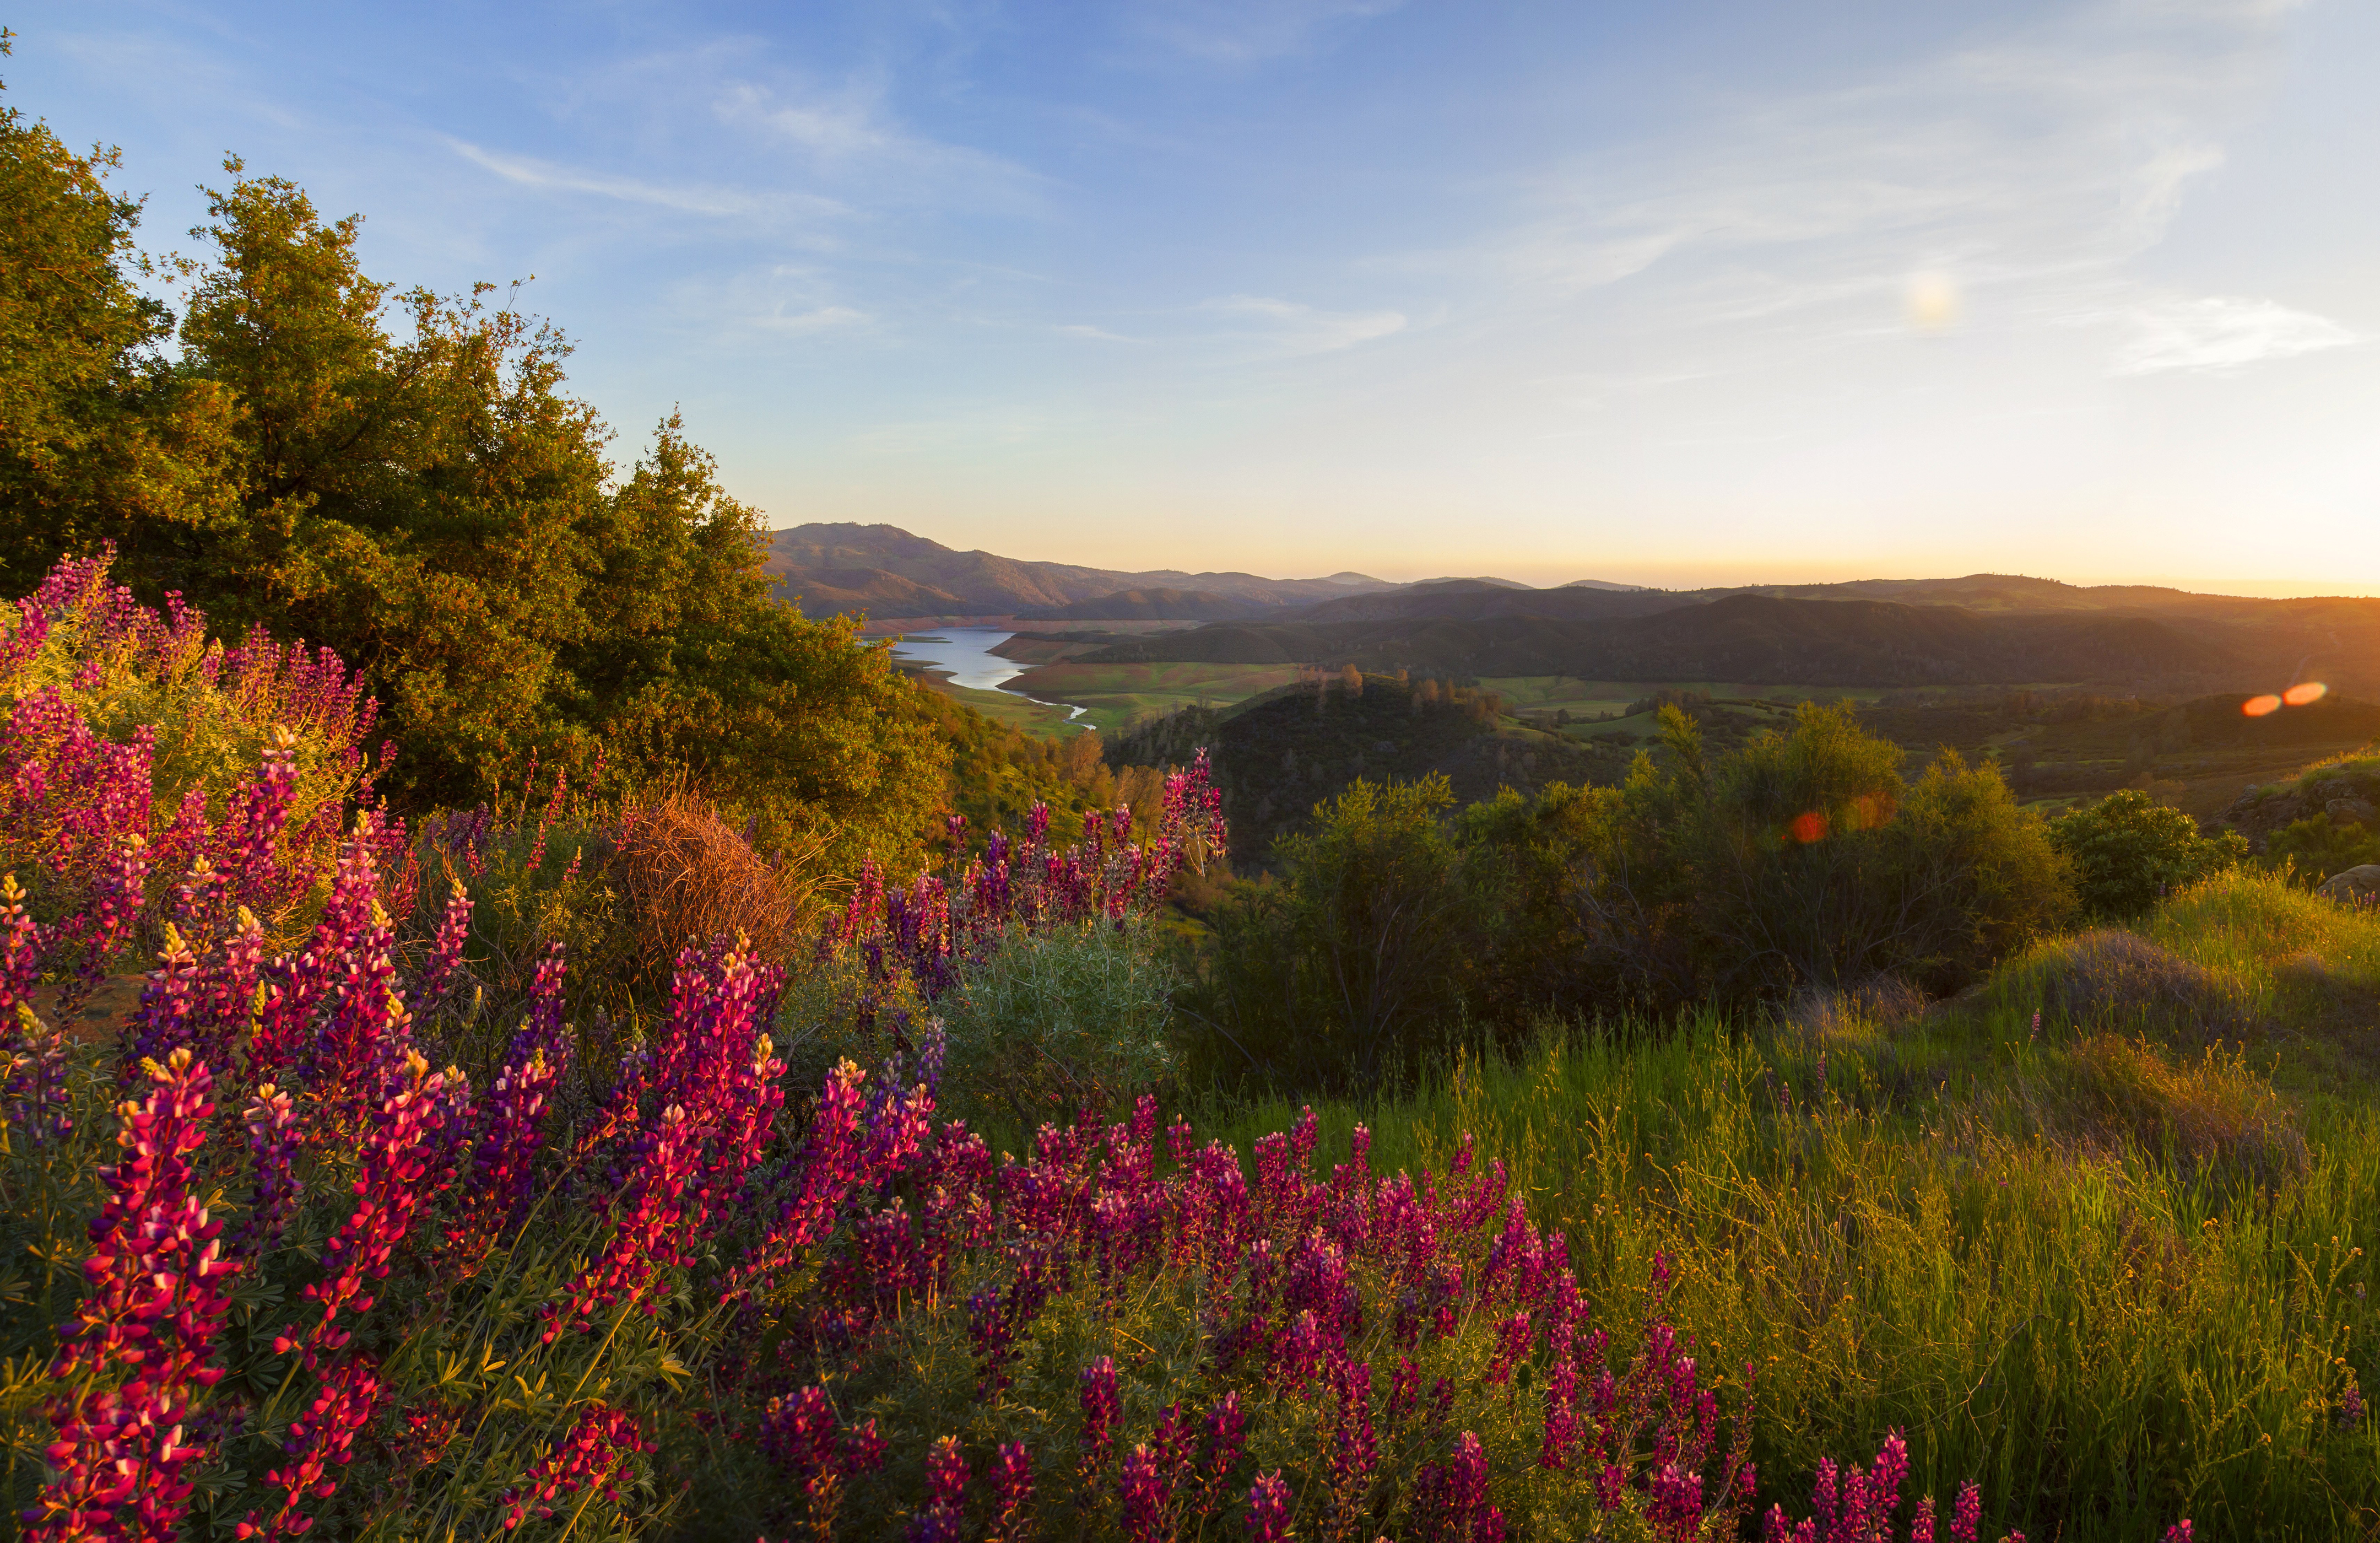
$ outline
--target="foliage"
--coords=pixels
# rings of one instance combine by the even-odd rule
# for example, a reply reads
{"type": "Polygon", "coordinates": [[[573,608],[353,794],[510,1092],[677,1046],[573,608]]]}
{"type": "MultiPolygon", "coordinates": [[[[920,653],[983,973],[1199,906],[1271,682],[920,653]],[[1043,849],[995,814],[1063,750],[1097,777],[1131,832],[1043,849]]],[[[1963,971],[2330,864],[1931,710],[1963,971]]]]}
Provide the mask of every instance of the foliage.
{"type": "Polygon", "coordinates": [[[2268,837],[2265,853],[2268,862],[2311,889],[2328,878],[2355,867],[2380,862],[2380,831],[2364,825],[2336,820],[2325,815],[2314,815],[2290,823],[2268,837]]]}
{"type": "Polygon", "coordinates": [[[946,756],[912,686],[842,618],[811,623],[771,597],[757,513],[729,497],[674,413],[624,477],[606,459],[611,430],[566,388],[567,340],[479,286],[468,297],[395,288],[360,271],[358,216],[326,224],[300,188],[226,163],[230,186],[210,193],[205,262],[178,265],[189,286],[179,323],[130,286],[135,205],[105,188],[113,152],[78,158],[11,109],[0,120],[0,184],[11,193],[0,221],[0,565],[23,587],[55,561],[115,544],[121,577],[152,605],[176,591],[235,630],[263,622],[338,651],[383,703],[395,753],[382,787],[416,808],[483,799],[533,753],[585,775],[601,759],[623,786],[686,775],[710,796],[764,811],[800,844],[825,840],[846,864],[869,848],[897,857],[927,832],[944,795],[946,756]]]}
{"type": "Polygon", "coordinates": [[[948,1043],[943,1106],[979,1130],[996,1122],[1027,1135],[1047,1120],[1088,1111],[1094,1117],[1167,1078],[1172,1069],[1171,1003],[1180,978],[1158,943],[1151,922],[1137,915],[1120,927],[1102,919],[1004,936],[989,954],[964,966],[958,984],[937,1002],[948,1043]]]}
{"type": "MultiPolygon", "coordinates": [[[[323,896],[351,798],[370,794],[372,775],[359,745],[373,724],[374,706],[336,657],[276,646],[260,631],[236,650],[207,643],[202,615],[177,606],[169,619],[143,610],[108,578],[106,557],[60,565],[33,595],[0,612],[0,698],[8,711],[0,740],[11,774],[0,786],[0,870],[22,875],[29,916],[55,927],[50,966],[64,981],[56,1010],[69,1018],[127,958],[148,958],[175,925],[238,921],[261,947],[301,937],[323,896]]],[[[413,881],[403,826],[372,812],[358,824],[357,836],[395,867],[391,892],[409,899],[413,881]]]]}
{"type": "Polygon", "coordinates": [[[1199,990],[1188,999],[1188,1010],[1211,1029],[1205,1068],[1210,1075],[1257,1078],[1293,1087],[1368,1086],[1410,1075],[1461,1021],[1471,942],[1481,924],[1459,870],[1460,856],[1441,817],[1453,797],[1444,777],[1411,784],[1356,781],[1331,802],[1316,807],[1310,829],[1281,843],[1280,881],[1235,886],[1205,918],[1214,933],[1199,990]]]}
{"type": "Polygon", "coordinates": [[[132,249],[140,204],[107,186],[121,159],[113,148],[75,154],[47,127],[0,105],[0,594],[30,590],[62,552],[89,553],[125,534],[131,521],[166,518],[212,496],[212,458],[224,432],[222,403],[210,392],[177,380],[162,347],[173,332],[164,306],[136,289],[136,280],[158,275],[132,249]]]}
{"type": "MultiPolygon", "coordinates": [[[[1088,811],[1111,808],[1118,802],[1117,783],[1102,759],[1102,745],[1098,735],[1079,733],[1053,740],[1002,725],[939,692],[925,689],[917,694],[917,711],[950,747],[951,808],[978,831],[1020,828],[1036,804],[1045,806],[1069,827],[1088,811]]],[[[1135,809],[1145,817],[1155,811],[1135,809]]]]}
{"type": "Polygon", "coordinates": [[[1965,985],[2061,917],[2071,904],[2061,864],[2037,819],[2018,809],[1996,771],[1945,756],[1910,784],[1898,773],[1899,749],[1862,733],[1847,709],[1803,705],[1791,735],[1762,734],[1716,759],[1675,706],[1664,708],[1665,763],[1641,757],[1624,787],[1508,791],[1445,823],[1445,784],[1363,784],[1314,810],[1312,834],[1283,844],[1278,883],[1240,886],[1205,917],[1216,935],[1184,1009],[1206,1031],[1196,1057],[1208,1075],[1304,1087],[1373,1087],[1449,1052],[1469,1033],[1510,1040],[1541,1013],[1602,1011],[1628,1004],[1666,1013],[1702,1000],[1751,1003],[1896,975],[1943,993],[1965,985]]]}
{"type": "Polygon", "coordinates": [[[2086,913],[2096,917],[2120,919],[2143,916],[2162,895],[2243,862],[2250,854],[2246,839],[2232,830],[2206,837],[2185,812],[2155,803],[2145,792],[2126,790],[2050,821],[2051,841],[2072,865],[2078,894],[2086,913]]]}

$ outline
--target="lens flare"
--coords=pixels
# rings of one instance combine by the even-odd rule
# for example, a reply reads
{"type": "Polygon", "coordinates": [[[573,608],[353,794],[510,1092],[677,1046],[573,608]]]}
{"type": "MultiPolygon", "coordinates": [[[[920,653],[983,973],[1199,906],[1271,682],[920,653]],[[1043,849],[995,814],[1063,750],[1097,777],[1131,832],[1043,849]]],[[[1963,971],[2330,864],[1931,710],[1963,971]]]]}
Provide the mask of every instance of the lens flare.
{"type": "Polygon", "coordinates": [[[1919,333],[1940,333],[1949,330],[1959,320],[1961,298],[1956,282],[1946,273],[1924,272],[1912,275],[1904,296],[1909,324],[1919,333]]]}
{"type": "Polygon", "coordinates": [[[1824,813],[1813,810],[1798,816],[1789,825],[1789,833],[1794,841],[1806,844],[1819,841],[1828,834],[1828,823],[1824,813]]]}
{"type": "Polygon", "coordinates": [[[2327,688],[2325,684],[2319,682],[2305,682],[2291,686],[2282,694],[2282,701],[2288,706],[2303,706],[2317,700],[2326,694],[2327,688]]]}
{"type": "Polygon", "coordinates": [[[2283,704],[2281,696],[2267,694],[2250,699],[2243,703],[2241,711],[2246,715],[2252,717],[2263,717],[2277,711],[2283,704]]]}

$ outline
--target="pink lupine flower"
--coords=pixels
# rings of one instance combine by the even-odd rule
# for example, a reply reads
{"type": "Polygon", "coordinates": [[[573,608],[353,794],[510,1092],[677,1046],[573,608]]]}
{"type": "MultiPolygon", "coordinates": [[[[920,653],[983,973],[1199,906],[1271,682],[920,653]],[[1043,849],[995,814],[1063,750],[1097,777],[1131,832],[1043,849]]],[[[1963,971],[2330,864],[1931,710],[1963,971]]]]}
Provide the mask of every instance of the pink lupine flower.
{"type": "Polygon", "coordinates": [[[1080,1469],[1086,1487],[1106,1466],[1112,1445],[1114,1427],[1120,1412],[1117,1375],[1112,1357],[1102,1355],[1086,1367],[1080,1377],[1080,1399],[1083,1415],[1080,1469]]]}
{"type": "Polygon", "coordinates": [[[1170,1497],[1169,1476],[1147,1444],[1136,1445],[1123,1461],[1118,1488],[1120,1510],[1124,1536],[1132,1543],[1157,1543],[1165,1535],[1170,1497]]]}
{"type": "Polygon", "coordinates": [[[1280,1472],[1276,1471],[1257,1478],[1248,1492],[1247,1529],[1251,1543],[1285,1543],[1293,1537],[1291,1493],[1280,1472]]]}
{"type": "Polygon", "coordinates": [[[636,1452],[652,1450],[632,1415],[596,1399],[584,1407],[563,1441],[532,1466],[520,1487],[505,1491],[502,1502],[509,1507],[503,1525],[509,1532],[531,1514],[549,1519],[556,1514],[556,1502],[585,1489],[599,1491],[616,1502],[621,1499],[616,1479],[636,1452]]]}
{"type": "Polygon", "coordinates": [[[1981,1500],[1979,1486],[1971,1479],[1962,1487],[1954,1503],[1949,1524],[1949,1535],[1954,1543],[1976,1543],[1980,1526],[1981,1500]]]}
{"type": "Polygon", "coordinates": [[[387,1276],[395,1247],[404,1241],[420,1207],[443,1187],[433,1177],[434,1160],[453,1114],[445,1074],[431,1074],[419,1053],[409,1053],[374,1112],[355,1185],[356,1209],[323,1248],[324,1279],[305,1287],[303,1297],[322,1309],[312,1324],[275,1339],[276,1352],[297,1352],[306,1368],[321,1376],[321,1390],[284,1440],[285,1465],[266,1473],[265,1483],[285,1497],[270,1514],[251,1511],[240,1525],[240,1537],[295,1536],[311,1524],[298,1507],[306,1496],[325,1497],[336,1488],[326,1469],[349,1460],[356,1435],[376,1409],[381,1385],[371,1360],[347,1347],[350,1335],[335,1324],[340,1313],[361,1314],[373,1305],[366,1283],[387,1276]]]}
{"type": "Polygon", "coordinates": [[[986,1543],[1026,1543],[1033,1530],[1032,1501],[1034,1491],[1034,1470],[1030,1453],[1021,1441],[1001,1444],[995,1464],[988,1476],[992,1492],[993,1519],[986,1543]]]}
{"type": "Polygon", "coordinates": [[[205,1142],[212,1077],[186,1049],[146,1069],[150,1093],[123,1106],[122,1160],[100,1175],[109,1197],[90,1228],[95,1249],[82,1268],[90,1287],[72,1321],[62,1327],[52,1376],[77,1390],[54,1400],[48,1412],[59,1437],[46,1453],[52,1475],[25,1517],[28,1538],[50,1540],[107,1536],[173,1537],[194,1488],[182,1472],[206,1451],[184,1435],[194,1401],[224,1375],[214,1364],[215,1340],[230,1304],[225,1288],[239,1265],[220,1257],[220,1229],[192,1192],[190,1156],[205,1142]],[[100,1388],[97,1380],[121,1367],[131,1375],[120,1387],[100,1388]]]}

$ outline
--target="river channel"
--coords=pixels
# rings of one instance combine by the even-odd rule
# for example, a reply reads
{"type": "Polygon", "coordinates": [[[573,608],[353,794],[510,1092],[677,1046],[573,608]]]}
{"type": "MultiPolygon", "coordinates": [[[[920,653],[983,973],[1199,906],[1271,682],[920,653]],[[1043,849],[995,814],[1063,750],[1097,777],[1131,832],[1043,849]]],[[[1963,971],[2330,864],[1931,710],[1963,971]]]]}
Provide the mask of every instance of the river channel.
{"type": "MultiPolygon", "coordinates": [[[[990,651],[1014,635],[1013,631],[992,628],[958,627],[903,636],[892,650],[896,659],[947,675],[959,686],[982,690],[997,690],[1029,667],[990,651]]],[[[1069,720],[1080,716],[1087,709],[1076,704],[1056,703],[1069,708],[1069,720]]]]}

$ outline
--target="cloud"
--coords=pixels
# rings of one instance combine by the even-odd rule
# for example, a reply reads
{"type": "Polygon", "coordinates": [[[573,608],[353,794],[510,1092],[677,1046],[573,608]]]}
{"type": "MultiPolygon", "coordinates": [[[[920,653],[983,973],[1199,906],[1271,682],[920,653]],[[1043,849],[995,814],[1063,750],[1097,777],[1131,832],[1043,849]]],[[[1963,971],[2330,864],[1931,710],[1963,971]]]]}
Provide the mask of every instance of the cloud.
{"type": "Polygon", "coordinates": [[[770,331],[797,334],[866,323],[872,320],[866,313],[853,308],[838,305],[829,305],[797,312],[777,312],[749,317],[749,324],[770,331]]]}
{"type": "Polygon", "coordinates": [[[1475,246],[1414,261],[1488,279],[1523,314],[1578,305],[1593,291],[1625,284],[1643,324],[1735,324],[1750,317],[1840,316],[1868,307],[1881,324],[1910,271],[1954,272],[1973,297],[1999,300],[1998,314],[2049,320],[2109,298],[2130,260],[2163,240],[2190,189],[2226,163],[2222,134],[2246,116],[2273,76],[2282,6],[2255,0],[2101,0],[1835,86],[1701,115],[1690,134],[1597,152],[1547,168],[1522,183],[1524,216],[1475,246]]]}
{"type": "Polygon", "coordinates": [[[716,92],[712,109],[722,122],[756,132],[803,157],[816,174],[842,185],[863,200],[1002,209],[1013,212],[1037,210],[1042,201],[1043,179],[1028,169],[1001,156],[968,146],[945,143],[902,128],[885,111],[879,91],[856,84],[832,94],[740,80],[724,83],[716,92]]]}
{"type": "Polygon", "coordinates": [[[1244,330],[1261,335],[1279,354],[1304,355],[1334,351],[1396,334],[1407,326],[1407,317],[1401,311],[1329,311],[1298,303],[1260,297],[1236,295],[1206,300],[1199,309],[1245,321],[1244,330]]]}
{"type": "Polygon", "coordinates": [[[1399,9],[1403,0],[1156,0],[1143,7],[1138,18],[1142,31],[1169,49],[1210,64],[1243,67],[1305,53],[1316,46],[1321,35],[1334,27],[1368,20],[1399,9]]]}
{"type": "Polygon", "coordinates": [[[2347,346],[2358,341],[2354,334],[2326,318],[2288,308],[2269,299],[2208,297],[2169,299],[2135,308],[2125,317],[2136,334],[2117,354],[2111,371],[2119,375],[2141,375],[2171,371],[2224,372],[2258,363],[2347,346]]]}
{"type": "Polygon", "coordinates": [[[1093,340],[1134,344],[1145,343],[1146,339],[1133,337],[1093,325],[1077,323],[1058,325],[1055,330],[1062,334],[1093,340]]]}
{"type": "Polygon", "coordinates": [[[623,176],[577,171],[529,157],[506,154],[450,137],[444,141],[458,154],[506,181],[521,186],[572,192],[714,216],[732,217],[791,213],[814,217],[845,214],[845,207],[832,200],[797,193],[759,193],[693,184],[662,185],[623,176]]]}

